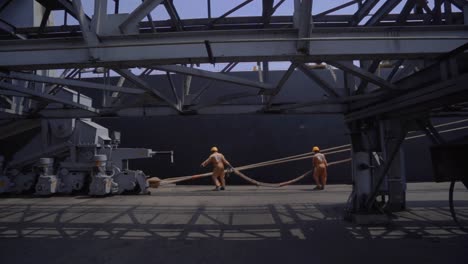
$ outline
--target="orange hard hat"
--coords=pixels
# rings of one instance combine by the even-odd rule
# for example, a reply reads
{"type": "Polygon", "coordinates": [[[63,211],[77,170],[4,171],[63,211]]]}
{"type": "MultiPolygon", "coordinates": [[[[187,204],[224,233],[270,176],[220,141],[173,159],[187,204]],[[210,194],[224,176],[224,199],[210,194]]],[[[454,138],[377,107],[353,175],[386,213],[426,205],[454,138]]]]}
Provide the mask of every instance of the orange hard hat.
{"type": "Polygon", "coordinates": [[[211,152],[218,152],[218,148],[215,146],[214,145],[211,149],[211,152]]]}
{"type": "Polygon", "coordinates": [[[313,148],[313,152],[319,152],[320,150],[318,146],[314,146],[313,148]]]}

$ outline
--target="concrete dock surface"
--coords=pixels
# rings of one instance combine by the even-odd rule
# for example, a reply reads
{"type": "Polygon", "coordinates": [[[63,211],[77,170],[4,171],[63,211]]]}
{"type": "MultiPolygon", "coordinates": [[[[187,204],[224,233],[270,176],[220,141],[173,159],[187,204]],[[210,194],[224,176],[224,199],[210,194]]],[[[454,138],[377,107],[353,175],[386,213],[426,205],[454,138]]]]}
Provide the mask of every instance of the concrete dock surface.
{"type": "MultiPolygon", "coordinates": [[[[410,183],[407,192],[407,210],[395,214],[390,225],[358,226],[343,220],[343,214],[351,189],[350,185],[329,185],[325,191],[312,191],[313,186],[297,185],[278,189],[250,186],[228,186],[226,191],[212,192],[213,186],[168,186],[153,190],[150,196],[125,195],[96,198],[85,196],[57,196],[42,198],[27,196],[0,196],[0,263],[176,263],[425,263],[468,263],[468,231],[461,229],[452,221],[448,206],[448,183],[410,183]]],[[[456,186],[455,199],[456,210],[462,224],[468,229],[468,192],[461,183],[456,186]]]]}

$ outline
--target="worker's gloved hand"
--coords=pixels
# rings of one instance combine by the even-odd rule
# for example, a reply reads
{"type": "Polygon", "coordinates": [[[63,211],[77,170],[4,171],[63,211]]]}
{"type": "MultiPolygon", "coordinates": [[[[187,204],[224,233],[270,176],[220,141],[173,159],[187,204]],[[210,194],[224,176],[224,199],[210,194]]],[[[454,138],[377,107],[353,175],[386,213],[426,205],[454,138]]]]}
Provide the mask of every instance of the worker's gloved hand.
{"type": "Polygon", "coordinates": [[[229,173],[233,173],[234,172],[234,168],[230,165],[228,165],[227,173],[228,172],[229,173]]]}

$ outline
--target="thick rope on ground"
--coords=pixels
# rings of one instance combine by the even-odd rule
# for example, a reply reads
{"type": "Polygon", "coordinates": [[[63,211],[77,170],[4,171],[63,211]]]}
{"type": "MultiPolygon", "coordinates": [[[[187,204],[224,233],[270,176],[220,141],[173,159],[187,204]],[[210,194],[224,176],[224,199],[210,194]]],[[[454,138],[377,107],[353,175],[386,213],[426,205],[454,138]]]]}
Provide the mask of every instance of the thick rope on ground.
{"type": "MultiPolygon", "coordinates": [[[[240,170],[236,168],[234,171],[235,174],[245,180],[255,185],[260,186],[277,188],[292,184],[302,179],[311,173],[313,171],[309,171],[294,179],[284,182],[273,184],[271,183],[261,182],[253,179],[240,172],[240,170]]],[[[161,185],[166,184],[172,184],[189,180],[201,178],[210,176],[213,174],[211,173],[206,173],[204,174],[174,178],[170,181],[163,180],[161,181],[161,185]]],[[[327,165],[331,166],[342,163],[348,162],[352,159],[345,159],[339,161],[331,162],[327,165]]]]}
{"type": "MultiPolygon", "coordinates": [[[[256,168],[273,165],[305,159],[309,159],[313,157],[313,152],[309,152],[311,153],[306,153],[287,157],[268,161],[236,167],[235,169],[238,171],[246,170],[256,168]]],[[[175,177],[163,179],[160,184],[172,184],[185,181],[190,180],[207,177],[211,176],[213,174],[210,172],[208,173],[186,176],[175,177]]],[[[322,153],[328,155],[345,152],[350,151],[349,145],[342,145],[344,146],[335,147],[323,150],[322,153]],[[345,147],[347,149],[341,149],[345,147]]]]}
{"type": "MultiPolygon", "coordinates": [[[[312,170],[309,171],[305,173],[298,177],[288,181],[273,184],[271,183],[260,182],[249,177],[237,170],[234,170],[234,173],[245,180],[255,185],[260,186],[278,188],[292,184],[299,181],[307,176],[312,173],[312,170]]],[[[345,163],[351,161],[351,159],[344,159],[346,160],[342,160],[329,163],[328,166],[332,166],[338,164],[345,163]]]]}
{"type": "MultiPolygon", "coordinates": [[[[260,167],[273,165],[282,163],[295,161],[299,160],[312,158],[314,154],[313,152],[305,153],[282,158],[243,166],[235,168],[238,171],[251,169],[260,167]]],[[[195,175],[176,177],[168,178],[161,180],[160,185],[168,184],[172,184],[185,181],[190,180],[212,176],[211,172],[207,173],[195,175]]],[[[351,150],[350,145],[350,144],[343,145],[322,150],[322,153],[327,155],[349,151],[351,150]]],[[[461,130],[468,129],[468,125],[467,126],[461,127],[439,131],[440,134],[452,132],[461,130]]],[[[468,119],[442,124],[435,126],[436,127],[441,127],[460,123],[468,121],[468,119]]],[[[426,136],[422,133],[421,135],[411,136],[405,138],[405,140],[409,140],[418,138],[426,136]]]]}
{"type": "Polygon", "coordinates": [[[248,182],[257,186],[267,187],[278,188],[291,184],[298,181],[311,174],[312,172],[312,170],[309,171],[296,178],[289,181],[278,183],[271,183],[261,182],[253,179],[247,176],[239,171],[235,170],[234,172],[235,174],[248,182]]]}

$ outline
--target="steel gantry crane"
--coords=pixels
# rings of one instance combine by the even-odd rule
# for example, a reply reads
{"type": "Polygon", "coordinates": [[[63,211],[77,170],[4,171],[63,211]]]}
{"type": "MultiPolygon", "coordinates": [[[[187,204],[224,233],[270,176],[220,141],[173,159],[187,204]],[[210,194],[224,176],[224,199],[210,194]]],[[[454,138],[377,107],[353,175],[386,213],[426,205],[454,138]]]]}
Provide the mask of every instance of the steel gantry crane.
{"type": "Polygon", "coordinates": [[[440,138],[430,121],[431,116],[460,115],[467,110],[468,89],[466,85],[468,78],[468,0],[359,0],[343,1],[326,10],[315,12],[313,8],[329,1],[295,0],[244,0],[218,16],[212,16],[212,0],[197,1],[206,7],[205,18],[182,18],[177,10],[187,2],[168,0],[148,0],[137,3],[129,14],[120,12],[119,1],[96,0],[91,12],[86,13],[81,0],[38,1],[2,1],[0,7],[0,61],[1,129],[3,136],[38,125],[36,119],[83,118],[154,115],[188,115],[244,113],[287,114],[343,114],[351,134],[354,190],[352,199],[354,211],[375,209],[377,196],[386,195],[385,207],[389,210],[399,210],[405,207],[405,177],[402,169],[401,144],[409,130],[422,130],[435,139],[440,138]],[[285,102],[280,96],[283,86],[295,71],[304,73],[311,81],[303,85],[323,90],[325,97],[312,101],[285,102]],[[97,90],[102,92],[102,103],[85,104],[77,99],[81,96],[61,97],[59,91],[64,90],[97,90]],[[79,77],[87,69],[109,76],[110,72],[120,78],[117,83],[97,83],[84,80],[79,77]],[[230,73],[232,69],[246,62],[258,64],[258,79],[250,79],[230,73]],[[150,83],[144,77],[156,72],[166,74],[171,93],[163,91],[162,85],[150,83]],[[32,15],[39,10],[42,17],[25,26],[22,19],[7,10],[21,10],[32,15]],[[286,69],[279,80],[271,81],[269,68],[272,62],[282,62],[286,69]],[[334,84],[323,79],[315,70],[324,67],[340,76],[334,84]],[[233,16],[240,10],[254,4],[260,7],[255,16],[233,16]],[[48,22],[51,12],[64,14],[63,24],[52,25],[48,22]],[[169,20],[159,20],[151,13],[160,6],[166,10],[169,20]],[[191,84],[191,77],[209,79],[205,86],[194,88],[191,84]],[[224,93],[220,83],[234,83],[239,90],[224,93]],[[183,76],[183,94],[176,92],[175,76],[183,76]],[[203,65],[224,65],[221,71],[210,71],[203,65]],[[384,66],[387,70],[384,75],[376,73],[384,66]],[[216,98],[202,99],[215,92],[216,98]],[[280,9],[287,15],[275,15],[280,9]],[[68,23],[72,16],[78,23],[68,23]]]}

